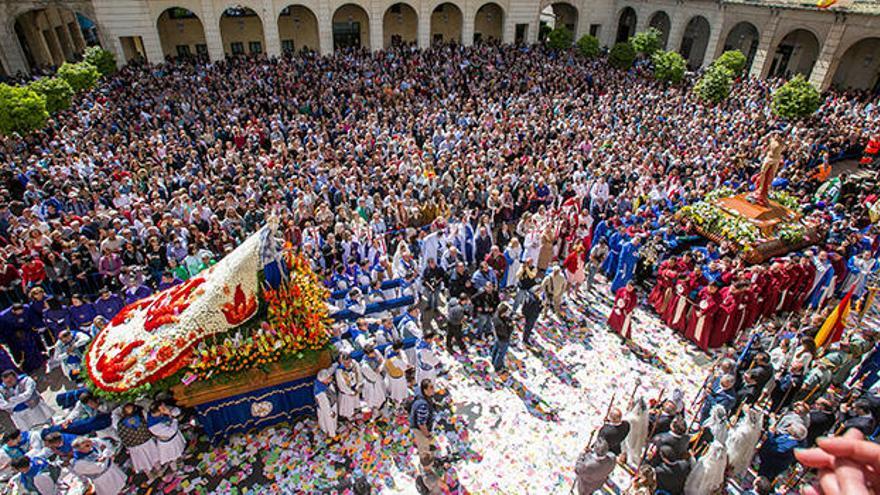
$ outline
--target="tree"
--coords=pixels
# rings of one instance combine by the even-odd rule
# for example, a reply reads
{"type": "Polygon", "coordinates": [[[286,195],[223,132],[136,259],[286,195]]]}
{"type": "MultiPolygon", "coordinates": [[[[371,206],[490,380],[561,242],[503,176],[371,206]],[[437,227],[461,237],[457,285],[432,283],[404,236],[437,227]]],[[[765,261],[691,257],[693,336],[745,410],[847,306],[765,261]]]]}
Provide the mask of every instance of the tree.
{"type": "Polygon", "coordinates": [[[548,36],[548,46],[553,49],[558,50],[562,50],[570,47],[573,42],[573,33],[564,27],[558,27],[551,31],[548,36]]]}
{"type": "Polygon", "coordinates": [[[0,133],[7,135],[14,133],[24,134],[43,127],[46,123],[49,117],[46,107],[46,98],[27,86],[11,86],[4,84],[0,84],[0,133]]]}
{"type": "Polygon", "coordinates": [[[65,63],[58,69],[57,76],[67,81],[73,90],[77,93],[94,87],[100,77],[100,73],[94,65],[86,62],[82,62],[74,64],[65,63]]]}
{"type": "Polygon", "coordinates": [[[733,72],[729,69],[720,65],[713,65],[703,76],[694,87],[694,90],[702,100],[718,104],[727,98],[730,92],[733,76],[733,72]]]}
{"type": "Polygon", "coordinates": [[[675,83],[680,82],[683,78],[686,68],[686,63],[684,59],[678,52],[672,51],[659,51],[653,55],[652,60],[655,77],[659,80],[675,83]]]}
{"type": "Polygon", "coordinates": [[[117,70],[115,55],[111,52],[103,49],[98,46],[93,46],[86,49],[84,53],[84,61],[89,63],[98,69],[101,75],[106,75],[111,74],[117,70]]]}
{"type": "Polygon", "coordinates": [[[818,109],[821,104],[821,95],[815,87],[800,74],[798,74],[792,79],[780,87],[774,92],[771,107],[774,114],[780,117],[791,120],[801,119],[810,116],[818,109]]]}
{"type": "Polygon", "coordinates": [[[50,78],[45,77],[32,82],[29,87],[46,98],[46,110],[51,114],[64,110],[70,107],[72,97],[74,93],[73,89],[67,81],[63,79],[55,77],[50,78]]]}
{"type": "Polygon", "coordinates": [[[650,57],[656,52],[660,50],[661,44],[662,32],[652,26],[645,31],[640,32],[631,37],[629,41],[633,48],[637,53],[647,55],[645,56],[650,57]]]}
{"type": "Polygon", "coordinates": [[[598,38],[588,34],[581,37],[577,42],[577,48],[579,53],[583,56],[589,58],[593,58],[597,56],[600,50],[598,38]]]}
{"type": "Polygon", "coordinates": [[[735,77],[741,76],[747,63],[747,60],[744,54],[738,50],[727,50],[713,62],[713,65],[721,65],[731,70],[735,77]]]}
{"type": "Polygon", "coordinates": [[[614,45],[609,54],[609,63],[614,67],[625,70],[630,68],[635,60],[636,54],[631,44],[627,42],[622,42],[614,45]]]}

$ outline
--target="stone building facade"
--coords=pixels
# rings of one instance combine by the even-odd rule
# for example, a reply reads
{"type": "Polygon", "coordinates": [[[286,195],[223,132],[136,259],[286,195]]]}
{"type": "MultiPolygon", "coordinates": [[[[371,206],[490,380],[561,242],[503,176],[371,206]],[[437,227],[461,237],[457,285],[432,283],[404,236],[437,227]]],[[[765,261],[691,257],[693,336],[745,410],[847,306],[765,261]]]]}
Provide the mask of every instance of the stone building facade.
{"type": "Polygon", "coordinates": [[[376,51],[398,42],[410,42],[424,48],[437,41],[455,41],[466,45],[495,38],[505,42],[535,43],[549,27],[563,25],[574,31],[576,38],[590,33],[609,46],[651,26],[661,30],[666,49],[681,51],[693,70],[707,65],[726,49],[738,48],[748,56],[750,73],[757,76],[804,74],[820,89],[832,86],[880,90],[880,0],[842,0],[831,8],[819,9],[815,3],[787,0],[487,0],[0,0],[0,56],[3,72],[13,74],[76,59],[88,44],[99,44],[115,53],[121,62],[140,56],[155,64],[168,56],[203,54],[215,60],[230,54],[260,52],[271,56],[307,48],[326,54],[341,46],[359,46],[376,51]]]}

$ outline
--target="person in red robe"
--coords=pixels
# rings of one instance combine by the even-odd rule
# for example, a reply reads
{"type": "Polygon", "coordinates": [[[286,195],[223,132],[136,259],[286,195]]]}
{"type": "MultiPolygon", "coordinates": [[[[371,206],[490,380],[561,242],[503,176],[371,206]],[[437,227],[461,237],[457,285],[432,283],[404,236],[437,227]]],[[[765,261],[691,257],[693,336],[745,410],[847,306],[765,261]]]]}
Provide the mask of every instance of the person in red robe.
{"type": "Polygon", "coordinates": [[[802,256],[800,259],[800,264],[803,274],[797,299],[792,303],[791,311],[795,312],[799,312],[803,307],[809,297],[816,274],[816,267],[808,256],[802,256]]]}
{"type": "Polygon", "coordinates": [[[678,260],[674,258],[670,258],[660,263],[657,272],[657,281],[649,296],[648,301],[658,314],[663,314],[669,296],[679,272],[676,269],[678,265],[678,260]]]}
{"type": "Polygon", "coordinates": [[[789,276],[789,287],[784,299],[781,303],[781,310],[784,312],[791,312],[798,301],[799,301],[803,290],[805,272],[797,258],[792,258],[787,264],[787,269],[789,276]]]}
{"type": "Polygon", "coordinates": [[[749,269],[749,275],[748,280],[750,284],[748,290],[749,294],[746,299],[747,313],[743,328],[749,328],[755,324],[763,315],[765,284],[766,286],[768,278],[762,266],[755,266],[749,269]]]}
{"type": "Polygon", "coordinates": [[[687,325],[688,315],[692,309],[693,304],[691,300],[692,293],[707,283],[701,269],[698,265],[692,272],[681,278],[675,289],[675,294],[671,298],[664,314],[664,320],[669,327],[679,332],[685,332],[687,325]]]}
{"type": "Polygon", "coordinates": [[[741,281],[734,284],[724,287],[719,291],[720,309],[715,316],[717,320],[715,326],[720,330],[710,336],[708,344],[709,348],[715,348],[720,347],[731,341],[737,334],[745,313],[745,306],[742,302],[746,296],[746,287],[741,281]]]}
{"type": "Polygon", "coordinates": [[[770,317],[775,314],[780,298],[784,289],[787,278],[781,263],[776,262],[767,270],[765,270],[766,276],[766,281],[763,287],[763,291],[762,296],[764,300],[761,314],[765,317],[770,317]]]}
{"type": "Polygon", "coordinates": [[[630,279],[625,286],[620,288],[615,295],[615,300],[613,308],[608,317],[608,326],[625,339],[630,339],[632,323],[631,320],[632,313],[636,306],[638,300],[634,284],[630,279]]]}
{"type": "Polygon", "coordinates": [[[720,302],[719,288],[716,283],[712,283],[700,290],[697,306],[689,318],[685,335],[690,340],[696,343],[703,351],[708,351],[711,336],[718,332],[715,315],[720,309],[720,302]]]}

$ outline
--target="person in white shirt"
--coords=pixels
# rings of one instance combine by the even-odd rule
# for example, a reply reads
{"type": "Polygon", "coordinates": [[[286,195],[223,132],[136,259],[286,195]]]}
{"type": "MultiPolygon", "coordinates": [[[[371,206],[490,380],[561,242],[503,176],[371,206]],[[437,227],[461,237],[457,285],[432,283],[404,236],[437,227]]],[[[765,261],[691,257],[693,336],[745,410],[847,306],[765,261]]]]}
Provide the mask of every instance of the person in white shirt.
{"type": "Polygon", "coordinates": [[[128,480],[125,474],[113,461],[113,453],[108,443],[98,440],[94,440],[84,437],[80,437],[73,441],[74,457],[71,467],[74,473],[90,480],[95,490],[95,495],[117,495],[122,492],[128,480]]]}
{"type": "Polygon", "coordinates": [[[17,473],[11,480],[12,484],[18,489],[18,493],[27,494],[36,493],[40,495],[56,495],[57,491],[56,484],[61,474],[61,468],[49,463],[45,458],[34,456],[35,457],[22,456],[12,462],[12,467],[17,473]]]}
{"type": "Polygon", "coordinates": [[[177,418],[180,414],[180,410],[175,407],[171,407],[160,401],[152,403],[147,420],[148,428],[155,438],[159,455],[159,464],[163,466],[170,465],[172,474],[177,471],[177,461],[184,453],[186,446],[186,441],[180,430],[177,418]]]}
{"type": "Polygon", "coordinates": [[[60,366],[64,375],[73,381],[78,373],[82,366],[82,359],[86,348],[91,338],[86,333],[77,331],[63,330],[58,335],[58,339],[52,349],[52,354],[47,366],[49,372],[56,367],[60,366]]]}
{"type": "Polygon", "coordinates": [[[9,412],[17,429],[28,431],[41,424],[50,423],[52,416],[52,409],[47,405],[38,392],[35,380],[27,375],[19,375],[13,370],[6,370],[0,376],[0,409],[9,412]]]}
{"type": "Polygon", "coordinates": [[[360,393],[363,383],[360,367],[355,364],[348,352],[342,352],[339,357],[339,362],[335,373],[336,377],[336,385],[339,392],[339,416],[348,420],[353,419],[357,411],[360,407],[360,393]]]}
{"type": "Polygon", "coordinates": [[[401,340],[395,340],[391,346],[387,348],[385,359],[385,374],[388,397],[398,405],[403,403],[409,395],[409,389],[406,378],[406,371],[409,366],[409,363],[403,349],[403,344],[401,340]]]}
{"type": "Polygon", "coordinates": [[[316,406],[316,412],[318,420],[318,425],[327,437],[328,442],[333,440],[336,436],[337,430],[337,406],[338,396],[334,381],[334,367],[319,370],[314,387],[314,394],[316,406]]]}
{"type": "Polygon", "coordinates": [[[364,345],[364,357],[360,364],[361,373],[363,380],[362,399],[374,412],[378,412],[384,404],[386,399],[386,390],[383,373],[385,364],[385,360],[381,354],[376,350],[374,342],[370,341],[364,345]]]}

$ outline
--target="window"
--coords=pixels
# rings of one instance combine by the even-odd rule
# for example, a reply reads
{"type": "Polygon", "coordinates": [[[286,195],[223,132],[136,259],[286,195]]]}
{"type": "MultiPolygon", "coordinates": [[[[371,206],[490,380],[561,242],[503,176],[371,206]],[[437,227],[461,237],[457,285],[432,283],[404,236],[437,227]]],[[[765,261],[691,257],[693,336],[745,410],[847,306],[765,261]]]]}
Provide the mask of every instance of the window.
{"type": "Polygon", "coordinates": [[[601,26],[600,24],[591,24],[589,30],[590,35],[598,38],[600,30],[601,26]]]}
{"type": "Polygon", "coordinates": [[[244,54],[244,44],[241,42],[234,42],[230,44],[230,49],[231,47],[232,54],[237,55],[244,54]]]}
{"type": "Polygon", "coordinates": [[[262,52],[262,43],[258,41],[253,41],[249,42],[249,52],[253,54],[263,53],[262,52]]]}
{"type": "Polygon", "coordinates": [[[360,22],[338,22],[333,24],[334,49],[345,48],[360,48],[360,22]]]}
{"type": "Polygon", "coordinates": [[[208,49],[206,44],[197,44],[195,45],[196,51],[196,53],[201,56],[207,56],[208,54],[208,49]]]}
{"type": "Polygon", "coordinates": [[[191,53],[189,45],[177,45],[176,48],[177,55],[180,57],[186,57],[190,55],[191,55],[191,53]]]}
{"type": "Polygon", "coordinates": [[[290,39],[285,39],[287,40],[281,40],[281,48],[283,53],[291,54],[294,53],[294,41],[290,39]]]}

